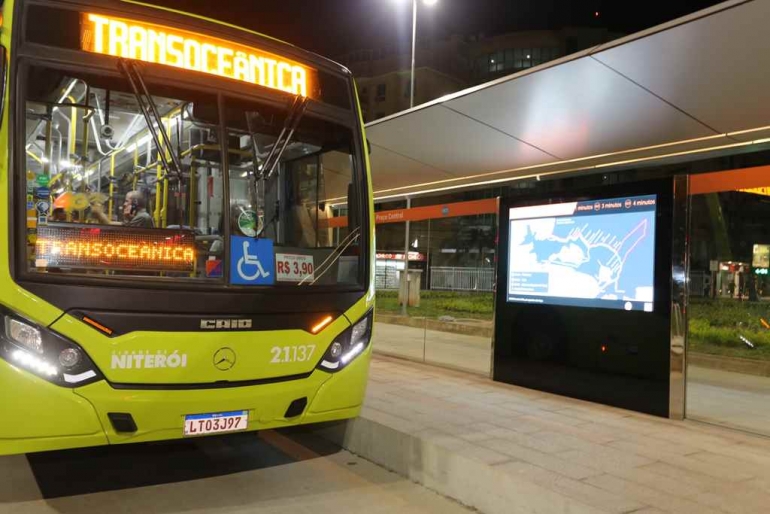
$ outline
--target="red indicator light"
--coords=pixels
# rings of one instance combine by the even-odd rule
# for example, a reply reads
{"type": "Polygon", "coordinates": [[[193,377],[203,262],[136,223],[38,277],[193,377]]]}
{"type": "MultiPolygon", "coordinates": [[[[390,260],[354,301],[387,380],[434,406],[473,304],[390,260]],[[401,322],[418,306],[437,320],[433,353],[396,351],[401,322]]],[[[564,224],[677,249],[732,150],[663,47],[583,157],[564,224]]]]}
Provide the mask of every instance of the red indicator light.
{"type": "Polygon", "coordinates": [[[607,349],[607,346],[606,345],[602,345],[601,347],[601,351],[602,353],[606,353],[607,349]]]}

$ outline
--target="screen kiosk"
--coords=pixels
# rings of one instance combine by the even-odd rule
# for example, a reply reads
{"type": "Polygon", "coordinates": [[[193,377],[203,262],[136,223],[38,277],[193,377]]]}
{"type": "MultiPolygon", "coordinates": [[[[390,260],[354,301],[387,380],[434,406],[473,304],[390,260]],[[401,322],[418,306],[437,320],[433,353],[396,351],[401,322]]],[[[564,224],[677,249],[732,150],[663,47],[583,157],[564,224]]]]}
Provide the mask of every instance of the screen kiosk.
{"type": "Polygon", "coordinates": [[[545,196],[508,198],[501,200],[494,352],[494,380],[667,417],[669,413],[669,389],[671,334],[673,182],[655,180],[545,196]]]}

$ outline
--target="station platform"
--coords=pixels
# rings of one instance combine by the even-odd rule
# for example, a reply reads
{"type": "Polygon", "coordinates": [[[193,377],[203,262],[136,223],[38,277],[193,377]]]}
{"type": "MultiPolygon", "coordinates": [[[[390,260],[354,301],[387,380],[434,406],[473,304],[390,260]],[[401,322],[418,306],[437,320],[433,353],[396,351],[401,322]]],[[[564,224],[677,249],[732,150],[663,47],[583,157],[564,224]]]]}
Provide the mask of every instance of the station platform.
{"type": "Polygon", "coordinates": [[[346,423],[327,426],[320,433],[349,451],[484,513],[627,513],[650,514],[658,512],[709,514],[714,513],[758,513],[770,510],[770,439],[693,421],[673,421],[494,382],[477,375],[376,355],[373,360],[366,402],[360,418],[346,423]]]}

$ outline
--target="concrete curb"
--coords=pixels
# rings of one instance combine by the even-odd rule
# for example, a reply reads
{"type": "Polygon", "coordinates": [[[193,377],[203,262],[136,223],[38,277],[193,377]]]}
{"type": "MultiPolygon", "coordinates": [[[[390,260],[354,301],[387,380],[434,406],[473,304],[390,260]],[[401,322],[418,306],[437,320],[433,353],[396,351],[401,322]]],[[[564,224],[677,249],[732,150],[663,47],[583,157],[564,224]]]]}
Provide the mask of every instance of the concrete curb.
{"type": "Polygon", "coordinates": [[[438,493],[487,514],[540,513],[564,512],[572,514],[597,513],[602,511],[540,486],[522,476],[464,455],[428,438],[398,430],[367,418],[363,415],[355,420],[318,427],[317,434],[350,452],[405,477],[438,493]]]}

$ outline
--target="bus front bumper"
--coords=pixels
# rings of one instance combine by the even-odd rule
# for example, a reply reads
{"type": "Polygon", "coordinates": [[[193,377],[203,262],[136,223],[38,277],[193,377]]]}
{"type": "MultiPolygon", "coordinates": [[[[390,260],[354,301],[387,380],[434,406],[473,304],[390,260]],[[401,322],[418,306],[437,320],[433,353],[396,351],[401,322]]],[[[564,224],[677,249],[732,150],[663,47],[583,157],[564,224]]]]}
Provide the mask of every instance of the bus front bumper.
{"type": "Polygon", "coordinates": [[[10,397],[0,403],[0,455],[14,454],[102,445],[156,441],[183,438],[184,416],[247,410],[249,414],[248,430],[260,430],[352,418],[358,415],[364,398],[371,354],[370,344],[366,351],[338,373],[332,374],[317,370],[304,379],[255,386],[207,389],[172,390],[118,389],[103,381],[72,390],[56,386],[0,360],[0,387],[10,397]],[[130,414],[137,428],[134,433],[117,432],[109,417],[109,413],[130,414]],[[307,397],[307,406],[299,417],[285,418],[286,412],[292,401],[307,397]]]}

